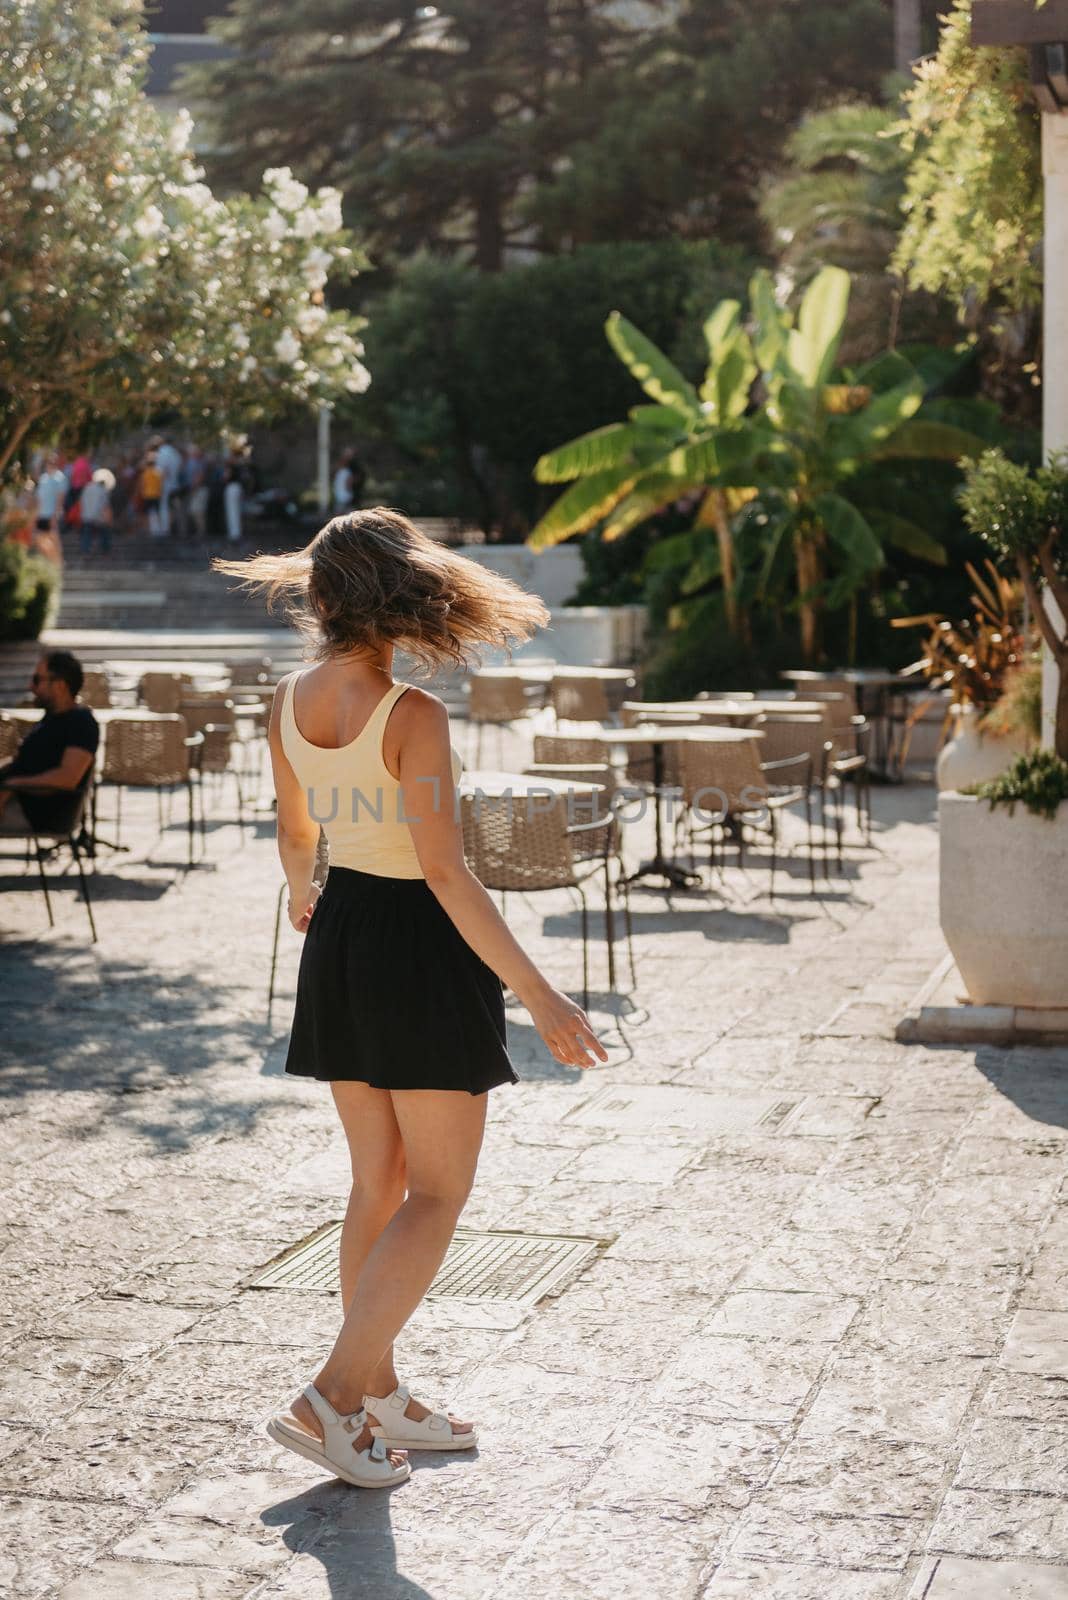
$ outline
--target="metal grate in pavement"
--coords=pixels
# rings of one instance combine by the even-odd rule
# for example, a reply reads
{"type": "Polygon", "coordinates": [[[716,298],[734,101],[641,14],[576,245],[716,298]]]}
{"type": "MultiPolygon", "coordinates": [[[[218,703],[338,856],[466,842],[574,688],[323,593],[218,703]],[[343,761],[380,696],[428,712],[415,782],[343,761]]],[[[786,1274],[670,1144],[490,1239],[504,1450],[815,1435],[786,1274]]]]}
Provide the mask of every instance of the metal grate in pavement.
{"type": "MultiPolygon", "coordinates": [[[[458,1228],[426,1298],[510,1305],[527,1310],[547,1295],[558,1291],[594,1258],[604,1241],[580,1237],[537,1235],[501,1231],[487,1232],[458,1228]]],[[[284,1252],[251,1280],[249,1287],[337,1292],[339,1288],[337,1257],[341,1223],[330,1223],[284,1252]]]]}
{"type": "Polygon", "coordinates": [[[600,1089],[581,1105],[565,1114],[566,1121],[637,1132],[650,1128],[698,1129],[703,1133],[754,1131],[778,1131],[797,1111],[803,1100],[780,1098],[769,1095],[722,1095],[697,1089],[643,1085],[611,1085],[600,1089]]]}

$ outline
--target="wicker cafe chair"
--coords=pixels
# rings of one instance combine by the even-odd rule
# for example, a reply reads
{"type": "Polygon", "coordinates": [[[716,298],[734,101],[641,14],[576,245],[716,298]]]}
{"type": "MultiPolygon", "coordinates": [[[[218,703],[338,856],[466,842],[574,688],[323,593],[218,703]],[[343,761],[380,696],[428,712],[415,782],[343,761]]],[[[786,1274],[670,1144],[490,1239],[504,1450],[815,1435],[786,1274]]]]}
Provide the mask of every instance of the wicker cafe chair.
{"type": "Polygon", "coordinates": [[[185,693],[192,688],[193,680],[190,674],[182,673],[149,671],[143,674],[139,680],[137,694],[138,701],[147,710],[157,713],[177,713],[185,693]]]}
{"type": "MultiPolygon", "coordinates": [[[[193,866],[195,818],[194,791],[194,753],[202,742],[202,734],[189,735],[184,717],[174,713],[116,719],[108,723],[104,743],[104,759],[95,793],[104,785],[116,788],[116,848],[121,826],[121,805],[123,791],[128,788],[144,788],[156,791],[161,835],[164,827],[162,794],[184,786],[188,804],[188,862],[193,866]]],[[[201,801],[201,835],[204,842],[203,804],[201,801]]],[[[97,831],[94,804],[93,835],[97,831]]]]}
{"type": "Polygon", "coordinates": [[[0,763],[5,763],[14,758],[28,729],[22,719],[0,713],[0,763]]]}
{"type": "Polygon", "coordinates": [[[518,674],[484,674],[475,672],[469,679],[468,721],[476,728],[475,767],[481,766],[483,731],[488,724],[497,728],[498,760],[503,766],[503,728],[510,727],[530,714],[531,702],[524,679],[518,674]]]}
{"type": "MultiPolygon", "coordinates": [[[[283,908],[288,886],[287,882],[283,879],[277,898],[267,1003],[267,1021],[270,1022],[276,985],[277,966],[283,908]]],[[[329,869],[329,847],[325,831],[320,829],[313,875],[313,882],[321,890],[325,884],[329,869]]]]}
{"type": "Polygon", "coordinates": [[[85,668],[82,686],[79,692],[80,702],[93,709],[109,709],[112,704],[108,674],[103,669],[85,668]]]}
{"type": "Polygon", "coordinates": [[[70,803],[58,825],[47,828],[35,828],[26,817],[26,822],[10,820],[10,813],[0,820],[0,839],[9,838],[24,841],[36,858],[49,926],[54,928],[55,922],[44,861],[59,847],[66,846],[70,851],[77,869],[90,927],[92,943],[96,943],[98,937],[82,854],[86,842],[85,817],[94,789],[94,770],[91,764],[77,790],[60,790],[48,785],[34,786],[33,793],[68,796],[70,803]]]}
{"type": "Polygon", "coordinates": [[[622,800],[616,769],[602,762],[587,764],[534,763],[524,768],[524,775],[577,785],[575,792],[567,796],[570,820],[581,823],[608,822],[607,840],[596,827],[574,832],[569,836],[574,861],[603,861],[605,870],[606,932],[610,988],[615,988],[614,926],[612,899],[614,890],[618,890],[622,906],[632,987],[635,979],[629,886],[622,856],[622,832],[618,811],[622,800]],[[616,865],[616,880],[613,886],[609,857],[616,865]]]}
{"type": "MultiPolygon", "coordinates": [[[[716,847],[721,834],[732,836],[738,847],[738,865],[744,867],[746,830],[767,834],[770,841],[769,897],[773,899],[780,838],[780,814],[786,808],[804,800],[805,788],[795,780],[807,770],[807,757],[802,756],[761,763],[756,739],[723,742],[693,740],[679,741],[679,758],[683,798],[690,811],[692,833],[707,832],[712,869],[718,865],[716,847]]],[[[810,833],[809,840],[810,883],[815,890],[815,870],[810,833]]]]}
{"type": "Polygon", "coordinates": [[[202,734],[202,742],[194,751],[193,764],[202,786],[206,775],[218,776],[220,783],[227,773],[233,778],[237,796],[239,824],[243,829],[246,819],[242,778],[247,775],[238,767],[237,757],[243,750],[242,742],[237,738],[235,705],[231,697],[214,694],[197,694],[183,697],[178,711],[186,720],[189,734],[202,734]]]}
{"type": "Polygon", "coordinates": [[[606,689],[605,680],[580,674],[571,674],[559,670],[554,672],[549,691],[549,697],[556,721],[580,721],[608,723],[614,715],[606,689]]]}
{"type": "MultiPolygon", "coordinates": [[[[487,890],[522,893],[566,889],[579,896],[583,951],[583,1007],[589,1006],[589,916],[584,884],[596,874],[600,861],[590,859],[587,872],[579,873],[571,840],[580,832],[600,834],[607,882],[610,819],[569,824],[567,796],[557,795],[506,796],[490,797],[476,792],[459,795],[465,854],[470,869],[487,890]]],[[[606,894],[606,927],[610,918],[606,894]]]]}
{"type": "Polygon", "coordinates": [[[753,726],[764,734],[759,753],[764,766],[780,762],[793,763],[793,768],[784,768],[793,783],[802,789],[807,828],[810,865],[814,860],[813,801],[818,798],[820,810],[820,839],[823,861],[823,875],[829,877],[827,811],[830,800],[836,839],[841,835],[834,803],[835,791],[828,783],[833,746],[825,719],[817,714],[792,714],[766,713],[755,719],[753,726]]]}
{"type": "Polygon", "coordinates": [[[549,734],[535,734],[533,742],[534,763],[538,765],[555,765],[589,767],[600,767],[606,762],[606,746],[598,739],[584,737],[579,730],[549,734]]]}

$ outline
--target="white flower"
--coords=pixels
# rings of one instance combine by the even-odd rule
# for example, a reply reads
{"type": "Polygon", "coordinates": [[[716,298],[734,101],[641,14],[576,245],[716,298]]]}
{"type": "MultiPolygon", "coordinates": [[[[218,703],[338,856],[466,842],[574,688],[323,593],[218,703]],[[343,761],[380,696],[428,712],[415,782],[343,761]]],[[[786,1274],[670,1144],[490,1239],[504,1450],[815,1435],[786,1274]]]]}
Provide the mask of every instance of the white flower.
{"type": "Polygon", "coordinates": [[[294,220],[294,231],[298,237],[305,239],[314,239],[320,231],[320,216],[318,210],[314,207],[309,205],[302,208],[297,214],[294,220]]]}
{"type": "Polygon", "coordinates": [[[6,113],[0,112],[0,134],[8,135],[15,132],[17,127],[16,120],[6,113]]]}
{"type": "Polygon", "coordinates": [[[264,174],[263,183],[280,209],[289,212],[296,212],[304,205],[308,197],[308,188],[294,178],[290,167],[268,169],[264,174]]]}
{"type": "Polygon", "coordinates": [[[316,245],[308,252],[303,265],[304,277],[310,288],[314,290],[323,288],[327,280],[327,270],[333,258],[330,252],[316,245]]]}
{"type": "Polygon", "coordinates": [[[24,160],[30,156],[31,152],[31,147],[26,141],[20,141],[15,148],[15,153],[19,158],[24,160]]]}
{"type": "Polygon", "coordinates": [[[180,108],[170,128],[168,135],[168,143],[172,152],[179,154],[185,152],[190,143],[193,129],[193,119],[187,108],[180,108]]]}
{"type": "Polygon", "coordinates": [[[255,357],[248,355],[242,361],[240,370],[241,376],[247,378],[257,369],[258,363],[255,357]]]}
{"type": "Polygon", "coordinates": [[[238,350],[248,350],[250,341],[248,333],[243,325],[235,323],[231,328],[231,338],[234,348],[238,350]]]}
{"type": "Polygon", "coordinates": [[[140,237],[147,239],[156,236],[161,232],[164,221],[163,214],[157,206],[151,203],[134,223],[134,230],[140,237]]]}
{"type": "Polygon", "coordinates": [[[286,329],[274,343],[274,352],[280,361],[287,364],[292,364],[298,360],[301,354],[302,348],[300,341],[291,329],[286,329]]]}
{"type": "Polygon", "coordinates": [[[55,191],[59,186],[61,181],[60,174],[56,168],[50,168],[45,174],[35,173],[31,179],[31,188],[37,191],[55,191]]]}
{"type": "Polygon", "coordinates": [[[279,242],[285,237],[288,231],[289,225],[285,217],[276,209],[272,209],[263,220],[263,228],[271,242],[279,242]]]}
{"type": "Polygon", "coordinates": [[[327,313],[325,308],[313,305],[303,308],[298,314],[296,319],[298,327],[301,333],[307,336],[314,335],[325,323],[327,319],[327,313]]]}
{"type": "Polygon", "coordinates": [[[343,225],[341,191],[332,187],[324,187],[317,192],[316,199],[318,204],[320,227],[323,232],[332,233],[340,231],[343,225]]]}
{"type": "Polygon", "coordinates": [[[371,380],[370,374],[364,366],[357,362],[353,366],[345,381],[345,387],[350,393],[357,394],[364,393],[369,387],[371,380]]]}

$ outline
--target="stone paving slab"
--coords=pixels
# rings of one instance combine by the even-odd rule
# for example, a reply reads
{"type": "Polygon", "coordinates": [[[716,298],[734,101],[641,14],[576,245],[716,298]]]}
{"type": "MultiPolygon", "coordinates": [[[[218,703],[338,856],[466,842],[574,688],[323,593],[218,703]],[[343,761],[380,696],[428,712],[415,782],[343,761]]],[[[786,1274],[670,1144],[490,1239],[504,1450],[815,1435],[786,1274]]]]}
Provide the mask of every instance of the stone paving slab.
{"type": "MultiPolygon", "coordinates": [[[[0,1113],[0,1595],[50,1600],[509,1600],[568,1594],[599,1600],[1048,1600],[1068,1593],[1068,1050],[903,1045],[893,1023],[938,955],[935,814],[929,790],[877,790],[875,850],[847,835],[847,871],[810,898],[801,872],[769,903],[761,858],[726,870],[714,893],[634,891],[638,991],[630,1001],[605,991],[602,933],[595,917],[593,1012],[611,1059],[585,1074],[556,1065],[514,1002],[509,1031],[521,1083],[492,1093],[484,1154],[465,1225],[591,1235],[605,1246],[582,1275],[527,1315],[436,1301],[417,1310],[398,1347],[415,1392],[479,1419],[481,1447],[471,1456],[415,1457],[412,1481],[387,1495],[356,1492],[275,1448],[261,1422],[323,1358],[339,1319],[336,1295],[249,1289],[249,1279],[283,1248],[342,1215],[350,1174],[327,1093],[281,1073],[299,940],[284,928],[276,1010],[267,1024],[266,985],[279,873],[268,818],[241,834],[216,796],[205,865],[186,871],[180,825],[156,839],[155,803],[129,796],[123,823],[131,854],[101,859],[96,877],[100,945],[88,947],[72,881],[57,882],[55,932],[19,864],[0,867],[0,997],[4,1026],[0,1113]]],[[[509,921],[558,983],[576,983],[578,915],[562,896],[509,897],[509,921]]],[[[640,829],[624,841],[635,859],[648,849],[640,829]]]]}

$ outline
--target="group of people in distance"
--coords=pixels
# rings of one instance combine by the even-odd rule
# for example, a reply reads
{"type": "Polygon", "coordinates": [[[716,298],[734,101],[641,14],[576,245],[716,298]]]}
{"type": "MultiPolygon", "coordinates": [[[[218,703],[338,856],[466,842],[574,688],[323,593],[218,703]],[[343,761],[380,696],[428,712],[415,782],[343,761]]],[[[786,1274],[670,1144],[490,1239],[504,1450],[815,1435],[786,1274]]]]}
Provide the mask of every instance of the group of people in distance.
{"type": "Polygon", "coordinates": [[[149,538],[238,542],[242,539],[245,497],[256,488],[255,470],[248,452],[236,449],[224,454],[205,451],[195,442],[179,444],[167,436],[156,435],[142,449],[111,453],[108,464],[98,463],[89,447],[68,455],[59,448],[39,453],[31,468],[32,485],[24,497],[23,541],[58,559],[58,534],[78,528],[82,554],[110,553],[113,532],[148,534],[149,538]]]}

